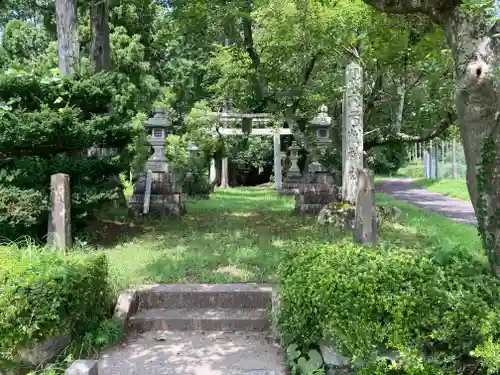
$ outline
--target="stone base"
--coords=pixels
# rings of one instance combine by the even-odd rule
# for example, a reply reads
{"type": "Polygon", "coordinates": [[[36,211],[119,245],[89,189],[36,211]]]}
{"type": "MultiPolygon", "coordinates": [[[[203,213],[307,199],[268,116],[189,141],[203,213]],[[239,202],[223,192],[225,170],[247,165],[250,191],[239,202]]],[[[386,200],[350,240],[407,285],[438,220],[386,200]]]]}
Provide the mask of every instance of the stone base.
{"type": "Polygon", "coordinates": [[[301,175],[293,175],[291,176],[287,176],[284,180],[282,184],[282,187],[280,191],[280,194],[285,195],[293,195],[298,194],[299,190],[300,187],[303,182],[303,179],[301,175]]]}
{"type": "MultiPolygon", "coordinates": [[[[176,182],[172,173],[153,172],[151,184],[151,194],[150,198],[149,211],[147,215],[156,216],[181,216],[186,213],[186,209],[185,205],[186,195],[182,193],[182,186],[176,182]]],[[[139,216],[143,215],[146,183],[146,174],[141,174],[134,185],[134,193],[130,199],[129,204],[129,214],[132,216],[139,216]]]]}
{"type": "Polygon", "coordinates": [[[341,200],[340,192],[338,187],[334,185],[334,181],[332,177],[327,174],[322,173],[320,174],[316,174],[312,183],[301,183],[295,198],[295,212],[300,215],[317,215],[326,204],[333,202],[337,202],[341,200]]]}

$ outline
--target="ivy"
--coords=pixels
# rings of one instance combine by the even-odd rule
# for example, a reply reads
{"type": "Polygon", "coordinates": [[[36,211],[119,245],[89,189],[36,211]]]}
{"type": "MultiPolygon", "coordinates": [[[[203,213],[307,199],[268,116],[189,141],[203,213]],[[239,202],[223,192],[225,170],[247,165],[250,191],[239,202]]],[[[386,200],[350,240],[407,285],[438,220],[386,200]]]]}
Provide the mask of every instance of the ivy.
{"type": "Polygon", "coordinates": [[[488,209],[488,199],[492,194],[492,186],[490,182],[496,157],[495,147],[495,143],[491,135],[484,140],[481,150],[481,157],[477,167],[477,184],[478,192],[477,209],[478,231],[482,239],[484,248],[489,262],[492,274],[496,277],[496,266],[498,263],[498,257],[495,250],[495,245],[496,241],[495,234],[495,229],[497,226],[497,221],[500,216],[500,212],[490,213],[488,209]]]}

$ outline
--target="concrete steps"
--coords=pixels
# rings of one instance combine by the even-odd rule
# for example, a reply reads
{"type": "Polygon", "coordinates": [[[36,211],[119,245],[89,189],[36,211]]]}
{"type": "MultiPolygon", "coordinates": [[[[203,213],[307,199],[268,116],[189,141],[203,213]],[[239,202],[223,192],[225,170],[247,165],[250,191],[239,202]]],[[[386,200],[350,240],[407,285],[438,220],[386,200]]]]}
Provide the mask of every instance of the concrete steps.
{"type": "Polygon", "coordinates": [[[160,330],[178,331],[264,331],[269,329],[269,321],[266,309],[234,309],[228,308],[212,309],[190,309],[182,308],[180,309],[152,309],[140,311],[130,319],[129,326],[134,332],[141,333],[160,330]]]}
{"type": "Polygon", "coordinates": [[[162,284],[142,287],[136,290],[125,292],[119,299],[115,316],[122,320],[127,333],[143,333],[151,331],[218,331],[229,332],[238,331],[245,332],[268,331],[270,327],[268,312],[272,297],[272,286],[257,284],[162,284]]]}

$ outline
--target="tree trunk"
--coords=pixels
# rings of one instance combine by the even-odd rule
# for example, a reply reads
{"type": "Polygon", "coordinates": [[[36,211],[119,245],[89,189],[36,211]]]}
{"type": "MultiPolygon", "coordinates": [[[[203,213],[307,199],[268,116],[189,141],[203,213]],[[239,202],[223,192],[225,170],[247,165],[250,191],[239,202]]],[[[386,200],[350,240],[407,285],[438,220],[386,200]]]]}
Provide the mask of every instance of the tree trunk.
{"type": "Polygon", "coordinates": [[[400,133],[402,129],[403,116],[406,97],[406,76],[401,78],[396,87],[397,95],[397,102],[395,110],[395,118],[394,122],[393,129],[395,133],[400,133]]]}
{"type": "Polygon", "coordinates": [[[77,2],[76,0],[55,0],[56,14],[57,31],[58,47],[58,63],[60,71],[64,75],[69,75],[74,73],[79,56],[80,46],[79,42],[78,27],[77,2]]]}
{"type": "Polygon", "coordinates": [[[492,28],[484,17],[472,18],[457,8],[448,18],[444,24],[445,34],[454,56],[458,86],[456,101],[460,131],[463,142],[467,168],[467,185],[479,225],[479,229],[490,263],[494,276],[500,276],[500,229],[497,223],[500,217],[500,132],[499,128],[500,100],[500,90],[495,81],[495,70],[499,63],[500,47],[498,40],[492,36],[498,29],[496,25],[492,28]]]}
{"type": "Polygon", "coordinates": [[[500,31],[499,22],[494,23],[483,13],[474,15],[462,7],[461,0],[425,0],[408,1],[378,0],[363,0],[368,4],[384,12],[401,14],[418,13],[426,14],[435,22],[442,26],[453,55],[458,86],[456,96],[457,115],[462,139],[467,167],[467,185],[478,222],[478,228],[494,276],[500,277],[500,227],[497,223],[500,217],[500,87],[495,82],[496,69],[500,61],[500,42],[497,36],[500,31]]]}
{"type": "Polygon", "coordinates": [[[97,72],[111,69],[111,56],[109,30],[108,11],[106,0],[97,0],[92,3],[91,10],[91,58],[94,64],[95,69],[97,72]]]}

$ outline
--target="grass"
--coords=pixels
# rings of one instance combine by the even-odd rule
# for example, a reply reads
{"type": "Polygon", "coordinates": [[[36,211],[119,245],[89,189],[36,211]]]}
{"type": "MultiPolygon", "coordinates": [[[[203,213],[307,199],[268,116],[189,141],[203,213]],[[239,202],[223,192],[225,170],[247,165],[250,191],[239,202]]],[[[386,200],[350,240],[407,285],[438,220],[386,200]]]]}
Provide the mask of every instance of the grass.
{"type": "Polygon", "coordinates": [[[431,179],[418,179],[414,180],[415,184],[424,188],[428,190],[446,195],[452,197],[458,198],[463,200],[470,201],[468,190],[464,179],[441,179],[437,180],[431,179]]]}
{"type": "MultiPolygon", "coordinates": [[[[152,220],[134,220],[127,218],[123,211],[109,212],[106,217],[87,230],[86,242],[79,241],[75,251],[104,251],[108,258],[112,282],[117,290],[145,283],[220,283],[243,282],[276,282],[276,269],[287,251],[308,244],[323,244],[338,241],[339,237],[352,234],[333,232],[317,225],[314,217],[299,217],[294,214],[294,197],[280,196],[268,188],[235,188],[216,191],[209,200],[190,200],[187,205],[188,213],[180,219],[168,218],[152,220]]],[[[413,249],[434,248],[438,251],[456,251],[460,249],[475,252],[482,257],[481,245],[475,227],[454,222],[441,216],[395,200],[383,194],[377,193],[377,205],[397,205],[406,214],[399,224],[381,227],[379,238],[381,245],[395,245],[403,249],[413,249]]]]}
{"type": "MultiPolygon", "coordinates": [[[[287,250],[296,248],[307,242],[321,244],[328,243],[345,234],[331,232],[318,227],[313,218],[295,216],[293,212],[294,198],[281,196],[266,188],[235,188],[215,191],[210,200],[188,201],[188,214],[180,219],[132,221],[117,213],[113,219],[101,222],[97,228],[89,228],[94,237],[88,245],[96,246],[108,256],[113,283],[120,289],[144,283],[220,283],[243,282],[275,282],[276,269],[287,250]]],[[[380,235],[381,243],[389,243],[408,248],[438,247],[451,250],[464,244],[479,254],[480,242],[473,227],[456,223],[437,214],[429,213],[410,205],[402,203],[382,194],[377,194],[377,203],[396,205],[407,214],[402,225],[384,227],[380,235]]]]}

